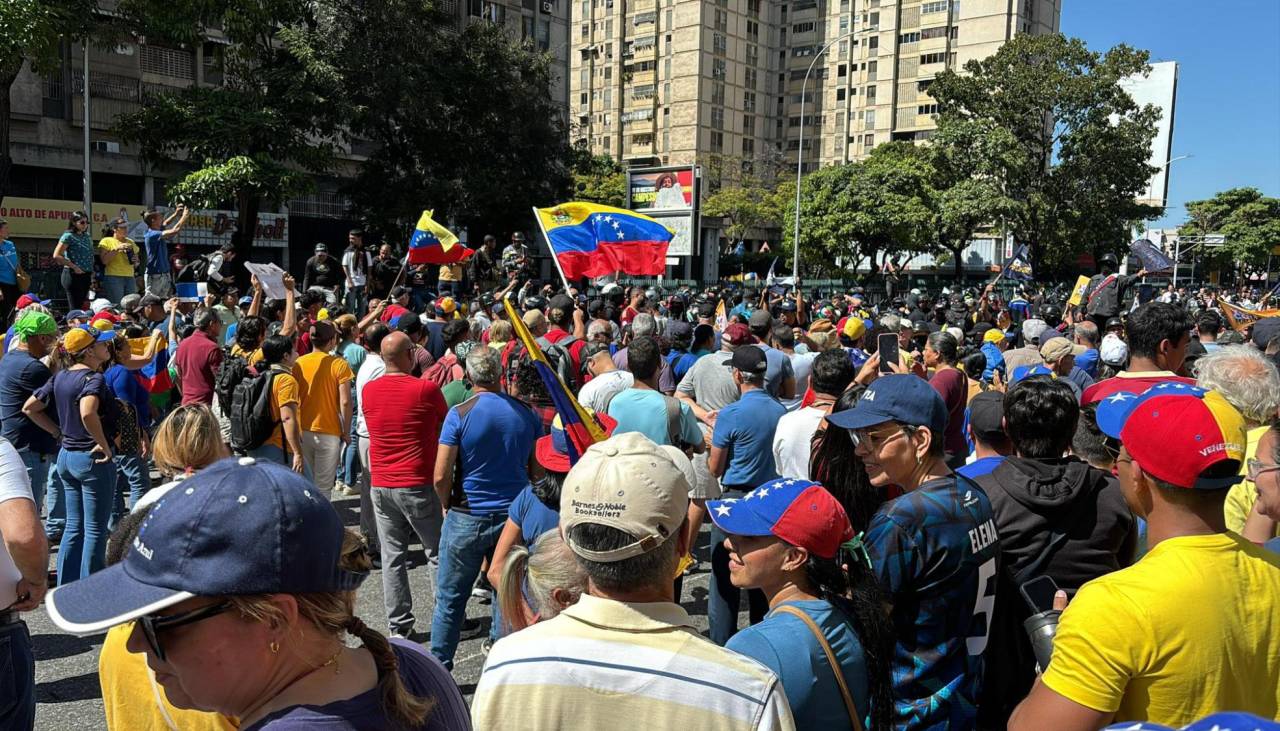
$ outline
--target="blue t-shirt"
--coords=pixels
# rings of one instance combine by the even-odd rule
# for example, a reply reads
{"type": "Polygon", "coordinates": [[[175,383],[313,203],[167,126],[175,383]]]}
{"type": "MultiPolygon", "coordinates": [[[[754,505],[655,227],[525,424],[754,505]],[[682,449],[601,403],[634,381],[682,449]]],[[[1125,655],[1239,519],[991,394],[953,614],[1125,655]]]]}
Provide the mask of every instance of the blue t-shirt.
{"type": "Polygon", "coordinates": [[[728,450],[726,471],[721,480],[725,486],[744,486],[751,489],[778,477],[772,449],[773,440],[779,419],[786,413],[785,407],[762,389],[754,389],[744,393],[739,400],[721,409],[717,417],[712,437],[712,447],[728,450]]]}
{"type": "Polygon", "coordinates": [[[947,477],[933,480],[883,505],[872,518],[865,536],[874,571],[888,596],[896,641],[892,663],[894,691],[894,728],[914,731],[921,729],[972,729],[976,721],[976,701],[982,677],[982,654],[986,647],[995,596],[999,542],[990,502],[979,486],[964,478],[947,477]]]}
{"type": "Polygon", "coordinates": [[[85,427],[80,410],[80,399],[95,395],[98,399],[98,411],[104,436],[109,444],[115,439],[118,411],[114,394],[110,391],[102,374],[86,369],[69,369],[60,371],[34,394],[46,404],[51,417],[55,418],[63,435],[62,445],[64,450],[81,452],[92,450],[96,443],[85,427]]]}
{"type": "Polygon", "coordinates": [[[94,270],[94,246],[88,234],[77,234],[67,231],[62,234],[59,240],[59,244],[67,244],[65,257],[87,274],[94,270]]]}
{"type": "MultiPolygon", "coordinates": [[[[666,397],[659,392],[650,389],[628,388],[618,393],[609,403],[607,413],[618,422],[612,434],[641,432],[657,445],[671,445],[667,417],[666,397]]],[[[688,444],[695,444],[703,439],[697,420],[688,404],[680,401],[680,439],[688,444]]]]}
{"type": "Polygon", "coordinates": [[[513,501],[509,509],[509,518],[521,528],[522,540],[525,546],[531,547],[538,537],[548,530],[558,530],[559,522],[559,514],[545,505],[533,492],[532,485],[527,485],[513,501]]]}
{"type": "MultiPolygon", "coordinates": [[[[798,729],[818,729],[837,731],[852,728],[833,670],[821,645],[806,624],[800,618],[774,609],[759,623],[739,631],[726,643],[726,648],[756,660],[768,667],[779,677],[798,729]]],[[[783,603],[804,611],[818,626],[835,654],[859,716],[866,719],[869,709],[869,688],[865,655],[859,639],[848,619],[824,599],[783,603]]]]}
{"type": "Polygon", "coordinates": [[[1262,545],[1266,549],[1276,553],[1280,553],[1280,536],[1267,541],[1262,545]]]}
{"type": "Polygon", "coordinates": [[[39,360],[31,356],[27,351],[15,349],[0,359],[0,436],[9,441],[19,451],[27,449],[40,454],[53,454],[58,450],[53,436],[35,424],[21,410],[29,397],[45,384],[51,377],[50,370],[39,360]]]}
{"type": "Polygon", "coordinates": [[[462,487],[473,515],[487,515],[507,512],[513,500],[528,483],[527,463],[541,429],[539,419],[524,403],[504,394],[482,392],[464,420],[459,418],[458,407],[451,409],[444,420],[440,437],[440,444],[458,447],[463,477],[462,487]]]}
{"type": "Polygon", "coordinates": [[[16,285],[17,281],[16,276],[16,272],[19,265],[18,253],[15,246],[12,241],[5,240],[0,243],[0,283],[12,285],[16,285]]]}
{"type": "Polygon", "coordinates": [[[956,472],[969,479],[973,479],[990,474],[1006,459],[1004,456],[992,456],[978,459],[957,469],[956,472]]]}
{"type": "Polygon", "coordinates": [[[1097,370],[1099,359],[1099,351],[1095,348],[1089,348],[1083,353],[1075,357],[1075,366],[1083,371],[1092,378],[1097,378],[1097,370]]]}
{"type": "Polygon", "coordinates": [[[143,386],[133,372],[119,364],[115,364],[105,371],[104,377],[110,389],[117,399],[130,403],[135,409],[139,426],[143,428],[147,427],[150,421],[150,394],[143,386]]]}
{"type": "Polygon", "coordinates": [[[150,275],[167,274],[171,273],[167,240],[163,236],[163,231],[149,229],[144,236],[144,244],[147,258],[146,265],[146,273],[150,275]]]}
{"type": "Polygon", "coordinates": [[[795,376],[794,370],[789,357],[781,351],[760,343],[755,345],[762,350],[766,358],[767,366],[765,377],[765,390],[772,396],[777,397],[784,381],[795,376]]]}

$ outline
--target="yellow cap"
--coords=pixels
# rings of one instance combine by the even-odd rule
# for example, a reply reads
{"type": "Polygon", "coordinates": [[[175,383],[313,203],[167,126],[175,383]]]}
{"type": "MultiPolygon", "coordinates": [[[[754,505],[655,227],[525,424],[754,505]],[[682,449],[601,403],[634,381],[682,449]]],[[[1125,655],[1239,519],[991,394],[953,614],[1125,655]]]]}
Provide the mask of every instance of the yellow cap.
{"type": "Polygon", "coordinates": [[[986,331],[983,337],[984,343],[999,343],[1005,341],[1005,336],[1004,332],[994,327],[993,329],[986,331]]]}

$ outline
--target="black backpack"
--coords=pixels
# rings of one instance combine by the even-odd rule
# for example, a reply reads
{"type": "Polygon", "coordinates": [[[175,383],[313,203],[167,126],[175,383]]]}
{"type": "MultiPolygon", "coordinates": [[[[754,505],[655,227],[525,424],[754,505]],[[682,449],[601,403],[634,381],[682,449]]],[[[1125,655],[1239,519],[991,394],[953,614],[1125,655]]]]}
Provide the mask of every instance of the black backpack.
{"type": "Polygon", "coordinates": [[[208,270],[211,258],[207,255],[201,255],[183,266],[176,275],[174,281],[187,283],[192,282],[205,282],[208,278],[208,270]]]}
{"type": "Polygon", "coordinates": [[[230,410],[228,414],[231,426],[231,445],[234,451],[242,454],[262,446],[271,436],[278,421],[272,409],[272,387],[275,374],[267,370],[262,373],[246,377],[234,386],[230,410]]]}
{"type": "Polygon", "coordinates": [[[224,354],[224,357],[215,376],[214,389],[218,404],[223,414],[229,417],[234,398],[234,388],[245,379],[250,377],[254,374],[250,369],[246,358],[224,354]]]}

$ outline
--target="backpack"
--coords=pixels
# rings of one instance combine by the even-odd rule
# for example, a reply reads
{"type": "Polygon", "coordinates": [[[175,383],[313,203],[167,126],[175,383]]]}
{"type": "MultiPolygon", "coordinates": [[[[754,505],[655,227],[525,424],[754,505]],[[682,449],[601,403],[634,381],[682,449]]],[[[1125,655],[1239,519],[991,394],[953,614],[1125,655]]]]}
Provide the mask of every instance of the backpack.
{"type": "Polygon", "coordinates": [[[210,261],[208,255],[203,255],[196,258],[183,266],[178,272],[174,280],[176,282],[205,282],[208,278],[208,269],[210,261]]]}
{"type": "Polygon", "coordinates": [[[215,376],[214,385],[214,391],[220,408],[223,414],[229,416],[234,397],[234,389],[241,381],[252,376],[252,372],[250,369],[246,358],[225,354],[215,376]]]}
{"type": "Polygon", "coordinates": [[[442,387],[464,376],[463,368],[459,365],[457,356],[450,351],[436,361],[423,373],[422,378],[442,387]]]}
{"type": "MultiPolygon", "coordinates": [[[[572,360],[567,350],[559,344],[551,344],[542,338],[538,338],[537,344],[544,354],[553,369],[567,388],[573,389],[575,382],[572,372],[572,360]]],[[[529,357],[527,350],[518,339],[514,339],[504,347],[502,358],[504,369],[504,386],[514,382],[520,360],[529,357]]]]}
{"type": "Polygon", "coordinates": [[[242,380],[234,386],[229,417],[231,428],[231,447],[238,453],[246,453],[263,445],[271,436],[278,421],[272,410],[272,388],[275,374],[268,370],[242,380]]]}

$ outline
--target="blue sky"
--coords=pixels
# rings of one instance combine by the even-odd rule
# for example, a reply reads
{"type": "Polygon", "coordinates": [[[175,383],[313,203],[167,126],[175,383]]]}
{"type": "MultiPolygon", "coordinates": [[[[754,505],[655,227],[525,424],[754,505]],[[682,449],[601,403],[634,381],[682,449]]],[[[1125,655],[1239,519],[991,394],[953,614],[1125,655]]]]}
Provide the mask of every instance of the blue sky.
{"type": "Polygon", "coordinates": [[[1100,52],[1121,42],[1150,52],[1152,61],[1177,61],[1179,67],[1171,157],[1194,155],[1170,165],[1169,197],[1165,217],[1151,224],[1155,227],[1175,226],[1185,221],[1184,204],[1232,187],[1255,187],[1272,196],[1280,196],[1280,0],[1062,0],[1061,32],[1084,40],[1091,49],[1100,52]]]}

